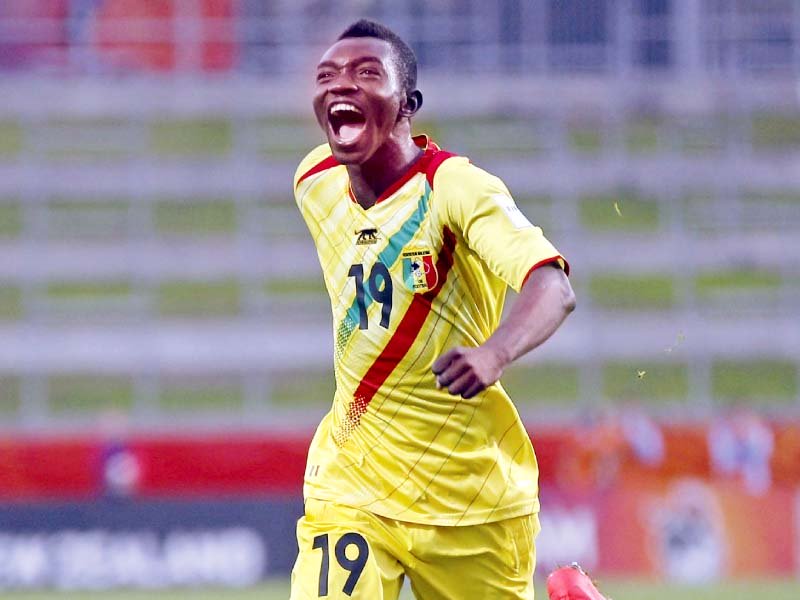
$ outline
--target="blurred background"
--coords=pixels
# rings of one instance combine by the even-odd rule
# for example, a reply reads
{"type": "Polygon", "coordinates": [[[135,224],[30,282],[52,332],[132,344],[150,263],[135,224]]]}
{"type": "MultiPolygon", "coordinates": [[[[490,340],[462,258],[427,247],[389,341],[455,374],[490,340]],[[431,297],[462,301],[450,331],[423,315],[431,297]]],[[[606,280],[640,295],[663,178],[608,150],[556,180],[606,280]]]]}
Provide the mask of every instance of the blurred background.
{"type": "Polygon", "coordinates": [[[0,5],[0,594],[29,589],[97,590],[110,599],[118,588],[175,589],[163,597],[197,597],[188,588],[214,588],[211,598],[286,597],[307,444],[333,392],[330,312],[315,251],[292,199],[291,178],[301,157],[324,139],[310,115],[314,65],[325,48],[357,17],[377,18],[397,31],[417,52],[425,101],[415,129],[504,179],[522,209],[570,260],[579,308],[552,340],[511,368],[503,379],[531,432],[541,465],[543,531],[539,541],[539,572],[577,559],[616,589],[615,599],[644,598],[640,579],[690,587],[683,597],[700,598],[698,590],[726,590],[726,597],[798,597],[800,564],[800,3],[796,0],[68,0],[1,0],[0,5]],[[715,582],[757,579],[752,593],[715,582]]]}

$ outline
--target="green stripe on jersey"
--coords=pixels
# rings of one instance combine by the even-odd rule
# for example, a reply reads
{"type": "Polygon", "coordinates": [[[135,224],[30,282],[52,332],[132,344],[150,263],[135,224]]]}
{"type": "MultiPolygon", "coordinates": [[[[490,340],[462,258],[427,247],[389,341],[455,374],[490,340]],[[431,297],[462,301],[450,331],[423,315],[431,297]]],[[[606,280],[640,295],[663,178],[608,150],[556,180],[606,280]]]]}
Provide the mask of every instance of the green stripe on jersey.
{"type": "MultiPolygon", "coordinates": [[[[429,210],[429,198],[431,189],[426,179],[424,192],[420,197],[417,208],[399,230],[388,241],[387,246],[378,254],[378,261],[382,263],[389,269],[398,259],[402,250],[410,241],[418,231],[429,210]]],[[[359,322],[359,313],[358,300],[356,297],[337,329],[335,352],[336,359],[340,358],[346,344],[359,322]]],[[[369,308],[374,299],[365,285],[363,300],[365,308],[369,308]]]]}

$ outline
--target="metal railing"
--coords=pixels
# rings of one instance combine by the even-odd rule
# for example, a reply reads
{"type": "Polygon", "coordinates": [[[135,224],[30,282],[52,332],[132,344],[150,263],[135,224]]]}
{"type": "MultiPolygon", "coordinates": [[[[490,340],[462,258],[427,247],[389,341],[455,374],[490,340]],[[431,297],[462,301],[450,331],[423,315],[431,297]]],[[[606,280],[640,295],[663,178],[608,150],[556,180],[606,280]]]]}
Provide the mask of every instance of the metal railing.
{"type": "Polygon", "coordinates": [[[790,0],[759,2],[680,0],[665,2],[649,0],[515,0],[494,3],[469,0],[453,0],[433,3],[404,0],[390,3],[337,1],[335,11],[325,2],[291,2],[251,0],[210,5],[202,0],[147,5],[134,14],[121,13],[113,2],[68,1],[65,14],[47,12],[50,5],[32,0],[8,0],[0,10],[0,70],[102,75],[138,74],[143,72],[292,74],[318,56],[348,23],[364,15],[388,23],[416,49],[423,69],[433,72],[537,74],[554,75],[595,72],[618,77],[652,73],[694,77],[698,76],[745,77],[800,73],[800,6],[790,0]]]}

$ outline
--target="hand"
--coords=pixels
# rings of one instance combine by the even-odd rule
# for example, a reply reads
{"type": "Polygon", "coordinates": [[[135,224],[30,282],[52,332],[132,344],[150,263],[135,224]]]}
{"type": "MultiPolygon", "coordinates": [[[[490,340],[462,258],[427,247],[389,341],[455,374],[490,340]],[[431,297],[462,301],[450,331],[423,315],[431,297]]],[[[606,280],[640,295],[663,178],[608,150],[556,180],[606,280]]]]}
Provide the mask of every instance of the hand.
{"type": "Polygon", "coordinates": [[[432,370],[436,377],[438,386],[447,388],[452,395],[459,395],[466,399],[471,398],[489,386],[493,384],[500,378],[504,366],[499,356],[491,349],[483,345],[475,348],[459,347],[453,348],[442,355],[434,362],[432,370]]]}

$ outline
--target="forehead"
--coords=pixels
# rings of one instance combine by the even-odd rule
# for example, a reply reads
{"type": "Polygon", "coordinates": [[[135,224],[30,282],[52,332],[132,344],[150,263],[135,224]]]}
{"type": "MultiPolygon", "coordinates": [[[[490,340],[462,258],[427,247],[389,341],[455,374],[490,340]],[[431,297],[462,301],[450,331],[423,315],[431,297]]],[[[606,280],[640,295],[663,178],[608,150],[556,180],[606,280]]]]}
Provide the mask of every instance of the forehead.
{"type": "Polygon", "coordinates": [[[395,62],[393,48],[387,41],[376,38],[366,37],[348,38],[338,41],[328,48],[319,62],[331,62],[341,65],[362,60],[366,58],[373,58],[385,65],[395,62]]]}

